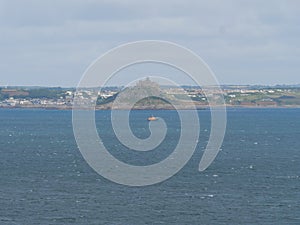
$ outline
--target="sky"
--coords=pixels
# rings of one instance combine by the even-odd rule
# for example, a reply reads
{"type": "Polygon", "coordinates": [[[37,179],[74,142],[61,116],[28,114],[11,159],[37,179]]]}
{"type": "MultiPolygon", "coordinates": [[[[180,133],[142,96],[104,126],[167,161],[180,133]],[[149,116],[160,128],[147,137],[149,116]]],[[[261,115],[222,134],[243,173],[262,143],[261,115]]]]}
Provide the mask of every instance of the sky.
{"type": "MultiPolygon", "coordinates": [[[[56,0],[51,1],[13,0],[0,0],[0,86],[25,85],[54,86],[77,86],[85,70],[98,57],[116,46],[130,42],[142,40],[161,40],[170,41],[189,48],[201,57],[211,68],[221,84],[263,84],[267,85],[284,84],[300,84],[300,1],[284,0],[263,1],[259,0],[213,0],[209,1],[189,0],[159,0],[146,1],[136,0],[56,0]]],[[[147,73],[147,67],[142,72],[147,73]]],[[[187,81],[182,79],[182,84],[187,81]]]]}

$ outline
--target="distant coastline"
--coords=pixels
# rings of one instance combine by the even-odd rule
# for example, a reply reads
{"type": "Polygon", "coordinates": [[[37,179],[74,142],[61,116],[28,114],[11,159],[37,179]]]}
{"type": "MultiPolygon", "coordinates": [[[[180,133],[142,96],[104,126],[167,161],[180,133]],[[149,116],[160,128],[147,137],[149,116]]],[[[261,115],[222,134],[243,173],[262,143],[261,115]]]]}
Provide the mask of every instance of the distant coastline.
{"type": "Polygon", "coordinates": [[[170,86],[161,86],[157,83],[148,79],[139,81],[135,86],[125,88],[123,87],[106,87],[101,89],[97,88],[88,88],[78,91],[74,88],[70,88],[30,87],[0,87],[0,108],[26,108],[68,110],[73,109],[73,101],[75,97],[84,105],[91,106],[95,105],[95,110],[111,110],[116,98],[120,104],[112,109],[129,110],[133,104],[133,109],[140,110],[171,110],[175,108],[169,102],[176,102],[177,109],[185,110],[198,108],[197,109],[201,110],[209,108],[208,98],[218,99],[218,96],[223,95],[225,103],[227,108],[300,108],[300,85],[267,86],[231,85],[221,86],[222,92],[218,89],[210,88],[209,96],[206,95],[200,87],[192,86],[184,86],[180,87],[170,86]]]}
{"type": "MultiPolygon", "coordinates": [[[[34,109],[55,110],[77,110],[71,106],[19,106],[0,106],[0,109],[34,109]]],[[[276,109],[274,108],[283,109],[300,108],[300,105],[290,105],[270,106],[263,106],[243,105],[225,105],[227,109],[241,108],[248,109],[246,108],[253,109],[266,109],[271,108],[276,109]]],[[[107,110],[177,110],[173,107],[146,107],[122,108],[112,109],[111,107],[103,106],[98,107],[98,106],[94,108],[96,111],[107,110]]],[[[196,107],[179,107],[178,110],[194,110],[192,109],[201,110],[206,110],[210,108],[209,104],[208,106],[203,106],[199,107],[195,106],[196,107]]]]}

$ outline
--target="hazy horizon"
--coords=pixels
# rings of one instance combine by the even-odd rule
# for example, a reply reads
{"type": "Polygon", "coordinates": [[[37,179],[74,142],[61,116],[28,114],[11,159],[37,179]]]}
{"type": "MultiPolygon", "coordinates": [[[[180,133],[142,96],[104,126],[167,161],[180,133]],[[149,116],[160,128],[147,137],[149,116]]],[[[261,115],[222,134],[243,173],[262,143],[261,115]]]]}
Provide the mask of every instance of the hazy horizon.
{"type": "MultiPolygon", "coordinates": [[[[297,83],[293,84],[277,84],[273,85],[263,84],[220,84],[220,86],[248,86],[253,87],[257,86],[268,87],[274,87],[281,86],[294,87],[296,86],[300,88],[300,83],[297,83]]],[[[0,88],[4,88],[15,87],[24,88],[22,87],[33,88],[35,87],[40,88],[38,87],[47,88],[76,88],[76,86],[68,86],[50,85],[52,86],[46,85],[7,85],[9,86],[4,85],[0,85],[0,88]]],[[[181,84],[180,85],[180,86],[184,86],[199,87],[199,85],[181,84]]],[[[108,86],[103,86],[106,87],[123,87],[123,85],[110,85],[108,86]]],[[[173,86],[171,85],[163,85],[163,84],[160,86],[173,86]]],[[[94,87],[91,88],[101,88],[100,87],[94,87]]],[[[176,87],[175,84],[174,87],[176,87]]]]}

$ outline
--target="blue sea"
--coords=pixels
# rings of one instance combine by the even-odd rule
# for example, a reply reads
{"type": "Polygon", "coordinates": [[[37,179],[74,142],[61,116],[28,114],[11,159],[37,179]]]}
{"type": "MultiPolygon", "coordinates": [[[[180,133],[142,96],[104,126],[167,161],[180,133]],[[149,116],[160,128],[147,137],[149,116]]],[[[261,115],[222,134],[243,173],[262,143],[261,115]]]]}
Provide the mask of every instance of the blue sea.
{"type": "MultiPolygon", "coordinates": [[[[32,109],[0,109],[0,224],[44,225],[51,224],[101,224],[124,225],[155,224],[181,225],[216,224],[300,224],[300,109],[281,109],[228,109],[228,121],[226,134],[222,148],[217,157],[207,170],[199,173],[198,165],[206,145],[210,129],[210,110],[198,110],[201,126],[200,139],[194,155],[184,168],[174,176],[161,183],[144,187],[130,187],[117,184],[105,179],[91,169],[81,155],[74,138],[72,126],[72,111],[32,109]]],[[[147,152],[131,151],[121,144],[114,135],[110,122],[110,111],[96,111],[96,120],[99,135],[114,156],[125,162],[135,165],[151,164],[164,159],[169,155],[177,144],[180,133],[180,125],[177,111],[138,111],[131,112],[130,123],[134,134],[141,138],[146,138],[149,134],[147,117],[153,114],[165,119],[168,129],[166,139],[157,149],[147,152]]]]}

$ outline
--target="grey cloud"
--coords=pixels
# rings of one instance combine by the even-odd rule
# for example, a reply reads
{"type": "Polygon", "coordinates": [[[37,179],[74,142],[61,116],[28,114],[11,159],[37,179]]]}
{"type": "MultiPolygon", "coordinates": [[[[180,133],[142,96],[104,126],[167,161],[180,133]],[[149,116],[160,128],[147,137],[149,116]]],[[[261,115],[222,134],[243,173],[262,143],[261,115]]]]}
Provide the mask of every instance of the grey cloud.
{"type": "Polygon", "coordinates": [[[43,73],[45,77],[56,77],[52,74],[59,74],[65,81],[52,79],[51,84],[56,85],[64,85],[76,83],[84,69],[92,59],[102,54],[109,49],[125,42],[143,39],[160,39],[173,41],[191,48],[211,64],[224,83],[234,83],[241,74],[255,74],[248,78],[244,77],[240,82],[260,83],[277,76],[279,82],[299,82],[294,75],[299,72],[296,62],[300,57],[300,46],[299,42],[300,30],[300,3],[296,1],[264,1],[195,1],[157,1],[140,1],[136,0],[128,1],[119,0],[101,1],[92,0],[84,1],[77,0],[47,1],[11,1],[5,0],[0,2],[0,41],[1,47],[0,58],[2,62],[0,69],[0,82],[15,84],[30,83],[49,84],[38,74],[43,73]],[[261,75],[262,71],[268,71],[268,67],[273,68],[271,78],[271,72],[261,75]],[[24,71],[29,75],[25,80],[20,74],[24,71]],[[282,78],[281,74],[286,73],[291,74],[282,78]]]}

